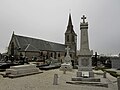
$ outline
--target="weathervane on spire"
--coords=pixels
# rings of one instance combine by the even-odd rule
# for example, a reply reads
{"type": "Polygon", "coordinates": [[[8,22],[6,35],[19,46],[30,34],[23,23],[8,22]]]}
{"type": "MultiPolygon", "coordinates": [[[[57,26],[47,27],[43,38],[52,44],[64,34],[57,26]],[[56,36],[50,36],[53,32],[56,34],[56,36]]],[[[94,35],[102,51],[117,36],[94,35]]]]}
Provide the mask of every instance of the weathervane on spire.
{"type": "Polygon", "coordinates": [[[71,13],[71,9],[69,9],[69,13],[71,13]]]}

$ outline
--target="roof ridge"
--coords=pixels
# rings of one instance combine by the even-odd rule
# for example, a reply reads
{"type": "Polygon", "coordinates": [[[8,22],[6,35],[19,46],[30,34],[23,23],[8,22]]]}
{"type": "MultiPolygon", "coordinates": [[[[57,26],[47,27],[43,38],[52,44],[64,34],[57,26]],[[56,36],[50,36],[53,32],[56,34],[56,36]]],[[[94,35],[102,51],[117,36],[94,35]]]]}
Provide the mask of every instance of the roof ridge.
{"type": "MultiPolygon", "coordinates": [[[[17,43],[20,49],[20,44],[17,38],[15,37],[17,43]]],[[[15,35],[14,34],[14,36],[15,36],[15,35]]]]}
{"type": "Polygon", "coordinates": [[[35,38],[28,36],[16,35],[15,33],[15,36],[18,36],[27,38],[39,40],[51,43],[62,45],[63,45],[65,44],[53,42],[41,39],[37,38],[35,38]]]}

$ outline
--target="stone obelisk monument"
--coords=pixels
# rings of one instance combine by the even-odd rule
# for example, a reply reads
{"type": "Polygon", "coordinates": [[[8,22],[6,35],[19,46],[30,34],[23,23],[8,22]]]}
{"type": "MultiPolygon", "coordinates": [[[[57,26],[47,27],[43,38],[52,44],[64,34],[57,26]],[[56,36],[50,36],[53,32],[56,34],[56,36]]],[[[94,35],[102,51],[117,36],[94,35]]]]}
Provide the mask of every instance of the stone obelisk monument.
{"type": "Polygon", "coordinates": [[[85,75],[89,77],[93,77],[94,75],[93,71],[92,70],[92,63],[91,56],[93,55],[93,51],[89,49],[89,45],[88,32],[88,22],[85,22],[86,17],[85,16],[84,14],[83,17],[80,18],[83,19],[83,22],[80,23],[81,39],[80,42],[80,52],[78,56],[78,68],[77,77],[84,77],[85,75]]]}
{"type": "MultiPolygon", "coordinates": [[[[80,39],[81,37],[80,44],[80,52],[78,56],[78,68],[77,75],[71,79],[73,81],[67,82],[65,83],[76,84],[76,83],[79,84],[77,83],[82,84],[80,83],[84,84],[83,83],[87,85],[88,85],[88,82],[93,85],[93,81],[94,83],[94,84],[98,85],[98,82],[100,82],[100,80],[100,78],[98,78],[94,77],[94,73],[92,69],[92,61],[91,56],[93,55],[93,51],[89,49],[89,45],[88,32],[88,22],[85,22],[86,17],[85,16],[84,14],[83,17],[80,18],[84,20],[80,23],[80,30],[81,32],[80,37],[81,35],[80,39]]],[[[102,83],[99,83],[100,84],[102,83]]]]}

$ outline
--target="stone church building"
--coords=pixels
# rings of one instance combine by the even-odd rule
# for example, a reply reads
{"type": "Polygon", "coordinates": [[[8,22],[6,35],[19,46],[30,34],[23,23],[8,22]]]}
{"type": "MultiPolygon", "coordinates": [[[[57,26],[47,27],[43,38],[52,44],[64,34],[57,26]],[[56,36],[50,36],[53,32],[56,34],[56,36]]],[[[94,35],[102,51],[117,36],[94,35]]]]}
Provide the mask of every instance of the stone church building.
{"type": "Polygon", "coordinates": [[[60,59],[65,56],[66,52],[65,48],[68,46],[69,46],[70,50],[70,56],[74,59],[75,59],[77,50],[77,36],[74,30],[73,29],[72,21],[71,16],[71,14],[69,14],[69,17],[67,29],[65,33],[65,44],[63,44],[52,42],[47,41],[40,39],[38,39],[30,37],[23,36],[17,35],[13,32],[8,48],[8,55],[11,56],[9,55],[16,57],[14,58],[19,58],[20,55],[26,56],[30,61],[33,57],[37,57],[36,58],[41,60],[46,59],[50,57],[52,57],[56,59],[57,59],[61,60],[60,59]]]}

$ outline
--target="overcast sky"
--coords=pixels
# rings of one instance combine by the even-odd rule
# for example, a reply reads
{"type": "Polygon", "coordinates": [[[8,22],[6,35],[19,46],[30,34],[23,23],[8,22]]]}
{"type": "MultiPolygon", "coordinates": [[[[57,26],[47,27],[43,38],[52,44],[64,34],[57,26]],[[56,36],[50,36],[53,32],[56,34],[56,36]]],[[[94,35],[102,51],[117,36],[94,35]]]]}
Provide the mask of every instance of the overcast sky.
{"type": "Polygon", "coordinates": [[[88,28],[89,34],[89,39],[90,49],[101,54],[116,54],[120,53],[120,0],[0,0],[0,52],[5,52],[6,48],[8,45],[10,41],[13,30],[15,34],[33,37],[42,39],[46,40],[60,43],[64,43],[64,34],[67,28],[69,11],[71,8],[72,20],[74,28],[75,31],[78,36],[77,39],[78,45],[77,45],[79,50],[80,44],[79,46],[80,40],[80,36],[79,38],[80,32],[80,22],[82,21],[80,18],[84,13],[87,17],[87,21],[89,24],[89,30],[88,28]]]}

